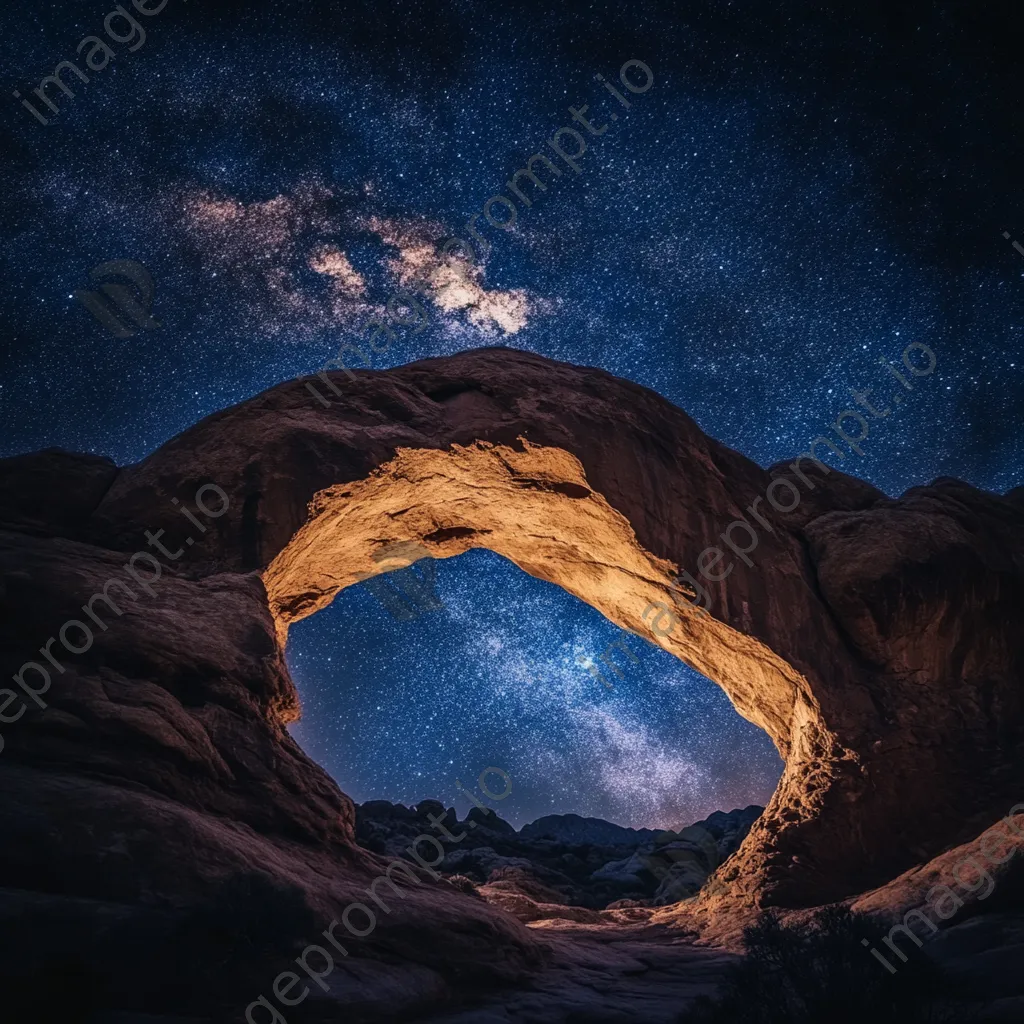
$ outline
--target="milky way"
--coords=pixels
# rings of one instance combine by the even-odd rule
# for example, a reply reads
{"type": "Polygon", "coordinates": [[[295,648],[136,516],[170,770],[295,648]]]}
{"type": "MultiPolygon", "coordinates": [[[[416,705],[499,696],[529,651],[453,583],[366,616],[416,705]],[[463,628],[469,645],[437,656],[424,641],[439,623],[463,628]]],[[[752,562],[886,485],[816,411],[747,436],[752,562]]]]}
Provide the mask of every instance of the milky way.
{"type": "Polygon", "coordinates": [[[474,786],[481,769],[494,765],[512,778],[512,794],[501,802],[500,813],[517,825],[543,814],[572,810],[637,826],[679,827],[719,808],[769,799],[782,765],[765,733],[739,718],[722,691],[660,648],[621,630],[556,586],[534,579],[491,551],[472,551],[455,559],[433,562],[442,609],[424,612],[414,621],[398,621],[363,586],[346,589],[327,610],[292,627],[290,665],[303,697],[306,719],[292,729],[293,735],[340,780],[355,799],[383,798],[410,804],[430,794],[465,811],[471,806],[455,785],[474,786]],[[614,648],[609,657],[619,670],[604,668],[605,686],[580,661],[595,661],[617,639],[633,656],[614,648]]]}
{"type": "MultiPolygon", "coordinates": [[[[115,58],[86,84],[65,74],[73,93],[44,128],[10,93],[30,94],[115,5],[71,0],[0,14],[8,54],[5,117],[0,455],[56,446],[135,461],[201,417],[322,366],[401,288],[425,279],[423,329],[403,329],[371,362],[378,369],[481,345],[506,345],[606,370],[654,389],[689,412],[708,433],[766,466],[794,454],[855,403],[850,389],[872,388],[884,404],[902,387],[878,361],[899,367],[907,344],[926,344],[937,365],[859,447],[832,462],[893,494],[945,474],[1000,492],[1022,483],[1024,423],[1024,261],[1011,242],[1024,237],[1019,181],[1024,152],[1016,42],[1020,30],[1010,6],[949,4],[703,2],[675,4],[355,3],[170,2],[155,16],[136,15],[147,36],[137,50],[111,43],[115,58]],[[477,212],[563,125],[583,130],[589,149],[519,210],[508,232],[477,219],[486,244],[479,265],[457,272],[436,248],[477,212]],[[113,339],[74,296],[97,264],[120,259],[140,261],[155,280],[158,329],[113,339]],[[631,59],[649,65],[655,81],[642,95],[626,92],[618,71],[631,59]],[[604,133],[590,136],[568,111],[583,106],[604,133]],[[628,109],[604,87],[611,82],[630,100],[628,109]]],[[[636,637],[628,637],[639,658],[608,691],[577,663],[623,634],[580,603],[484,551],[437,565],[443,608],[411,622],[395,622],[363,586],[292,631],[288,654],[306,709],[294,733],[355,798],[456,800],[455,776],[468,785],[490,763],[508,770],[516,788],[502,810],[516,820],[569,809],[638,824],[668,824],[769,797],[780,767],[767,738],[733,711],[718,688],[636,637]]]]}

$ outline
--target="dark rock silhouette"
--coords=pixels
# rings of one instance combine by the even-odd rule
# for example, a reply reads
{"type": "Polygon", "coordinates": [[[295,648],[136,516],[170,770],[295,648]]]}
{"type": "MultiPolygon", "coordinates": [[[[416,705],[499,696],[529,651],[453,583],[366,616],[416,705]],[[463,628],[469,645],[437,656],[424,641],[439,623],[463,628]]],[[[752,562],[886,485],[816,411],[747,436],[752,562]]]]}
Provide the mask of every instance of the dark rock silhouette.
{"type": "MultiPolygon", "coordinates": [[[[456,839],[446,845],[446,856],[436,869],[444,875],[464,877],[483,889],[484,896],[513,892],[543,904],[601,909],[627,899],[632,906],[662,906],[695,895],[714,870],[734,852],[764,808],[754,806],[726,813],[720,812],[677,831],[626,828],[598,818],[583,818],[574,814],[545,816],[516,830],[493,812],[473,807],[461,823],[453,810],[433,800],[425,800],[410,808],[378,800],[356,805],[356,841],[369,850],[390,857],[403,857],[416,835],[429,831],[429,815],[434,815],[456,839]]],[[[535,920],[546,915],[530,907],[524,920],[535,920]]]]}
{"type": "Polygon", "coordinates": [[[657,830],[628,828],[600,819],[591,817],[585,818],[575,814],[547,815],[523,826],[519,834],[525,839],[552,839],[577,845],[590,844],[605,846],[634,845],[646,839],[653,839],[657,830]]]}

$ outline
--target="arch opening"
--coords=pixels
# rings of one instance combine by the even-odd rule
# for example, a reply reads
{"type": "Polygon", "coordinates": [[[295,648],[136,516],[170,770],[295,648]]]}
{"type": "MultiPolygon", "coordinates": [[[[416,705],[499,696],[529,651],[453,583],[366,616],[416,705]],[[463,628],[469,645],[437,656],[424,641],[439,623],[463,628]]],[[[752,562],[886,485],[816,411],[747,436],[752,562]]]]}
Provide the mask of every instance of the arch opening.
{"type": "Polygon", "coordinates": [[[571,814],[599,818],[632,828],[677,829],[712,813],[768,803],[781,773],[781,761],[767,734],[737,714],[721,688],[662,649],[611,624],[589,606],[554,585],[537,580],[487,549],[474,549],[462,555],[372,579],[389,587],[356,586],[342,591],[328,607],[292,627],[287,655],[303,715],[288,731],[357,804],[376,799],[409,806],[434,797],[465,811],[474,805],[454,787],[454,778],[470,784],[484,766],[499,765],[516,781],[512,796],[494,808],[517,829],[541,816],[571,814]],[[418,581],[428,581],[434,600],[427,601],[418,581]]]}
{"type": "Polygon", "coordinates": [[[437,801],[457,820],[448,827],[459,843],[443,842],[444,857],[434,870],[472,883],[478,892],[518,914],[562,916],[571,908],[603,909],[610,905],[664,906],[694,896],[742,840],[777,786],[782,764],[767,734],[737,714],[722,689],[659,647],[620,629],[561,588],[535,579],[494,553],[480,547],[450,559],[417,563],[342,591],[329,606],[291,627],[287,657],[303,716],[288,728],[292,736],[356,804],[355,842],[384,857],[398,856],[425,824],[411,812],[437,801]],[[468,818],[477,800],[498,815],[490,824],[468,818]]]}
{"type": "Polygon", "coordinates": [[[589,484],[579,459],[562,449],[521,442],[519,447],[481,442],[444,449],[398,449],[394,457],[362,479],[321,489],[310,504],[308,518],[262,574],[281,647],[286,646],[289,626],[325,607],[342,591],[360,582],[383,583],[381,575],[426,555],[435,560],[447,560],[475,548],[485,548],[511,562],[530,575],[553,584],[595,609],[610,623],[650,642],[720,686],[738,713],[769,735],[786,767],[769,806],[792,820],[813,816],[804,770],[817,760],[828,738],[806,680],[766,645],[680,599],[674,580],[681,567],[642,548],[629,521],[589,484]],[[672,609],[670,630],[652,609],[672,609]]]}

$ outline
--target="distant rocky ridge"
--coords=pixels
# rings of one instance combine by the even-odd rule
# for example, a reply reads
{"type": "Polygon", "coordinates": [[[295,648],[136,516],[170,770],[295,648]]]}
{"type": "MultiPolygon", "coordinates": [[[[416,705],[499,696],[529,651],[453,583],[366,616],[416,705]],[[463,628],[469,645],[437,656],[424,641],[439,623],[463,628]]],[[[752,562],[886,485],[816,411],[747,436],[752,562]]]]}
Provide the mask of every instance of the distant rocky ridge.
{"type": "Polygon", "coordinates": [[[445,842],[446,856],[436,869],[465,891],[474,892],[526,921],[551,915],[586,921],[586,911],[664,905],[694,896],[714,869],[737,849],[764,808],[754,805],[726,813],[721,811],[677,831],[627,828],[598,818],[585,818],[575,814],[545,816],[516,830],[492,811],[472,808],[463,821],[436,800],[425,800],[412,807],[377,800],[356,806],[356,841],[366,849],[390,857],[401,857],[416,835],[429,830],[429,814],[458,840],[445,842]]]}
{"type": "Polygon", "coordinates": [[[569,843],[605,845],[612,846],[637,843],[654,838],[657,830],[628,828],[598,818],[584,817],[572,813],[561,815],[547,815],[523,826],[519,833],[523,839],[554,839],[569,843]]]}

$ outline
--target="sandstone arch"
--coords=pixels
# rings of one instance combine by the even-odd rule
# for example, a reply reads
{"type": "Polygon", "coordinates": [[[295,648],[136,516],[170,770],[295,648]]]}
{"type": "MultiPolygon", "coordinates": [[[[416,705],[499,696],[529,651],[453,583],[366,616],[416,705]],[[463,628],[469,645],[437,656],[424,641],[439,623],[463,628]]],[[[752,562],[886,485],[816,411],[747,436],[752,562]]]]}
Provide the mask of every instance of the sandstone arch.
{"type": "MultiPolygon", "coordinates": [[[[695,561],[771,482],[771,473],[706,436],[682,410],[627,380],[509,350],[480,350],[387,371],[332,375],[341,396],[327,410],[293,381],[204,420],[136,465],[119,470],[100,459],[39,454],[0,463],[7,674],[65,617],[154,530],[178,539],[189,528],[170,501],[214,482],[229,495],[230,507],[168,572],[160,598],[133,608],[54,686],[50,711],[25,718],[0,757],[0,817],[18,822],[17,802],[41,801],[112,824],[144,820],[168,842],[145,884],[178,893],[202,885],[203,865],[256,858],[332,901],[321,879],[333,871],[356,878],[373,860],[351,844],[351,802],[295,747],[282,726],[298,709],[280,650],[289,622],[315,610],[360,573],[375,572],[374,545],[416,540],[441,558],[486,545],[592,604],[618,624],[656,640],[721,684],[741,712],[770,733],[786,760],[786,772],[768,810],[702,903],[716,917],[756,905],[807,906],[856,894],[976,831],[1017,799],[1021,781],[1024,560],[1022,495],[994,496],[945,479],[894,500],[843,473],[816,474],[800,505],[762,534],[751,567],[740,562],[712,591],[712,619],[688,615],[672,637],[657,637],[639,616],[649,601],[669,598],[671,572],[695,561]],[[196,865],[184,863],[171,820],[190,828],[196,865]]],[[[534,955],[529,937],[453,896],[452,920],[483,921],[521,967],[534,955]]],[[[82,881],[79,895],[108,893],[124,879],[82,881]]]]}
{"type": "Polygon", "coordinates": [[[602,612],[609,620],[667,649],[722,685],[742,714],[769,733],[785,758],[797,742],[792,732],[816,718],[808,682],[765,645],[683,601],[675,602],[672,575],[678,567],[641,547],[627,519],[588,485],[580,462],[564,450],[523,443],[520,447],[482,443],[448,449],[403,449],[365,479],[319,491],[311,505],[310,517],[262,575],[282,645],[290,623],[314,613],[344,588],[389,567],[373,558],[374,553],[407,543],[443,559],[483,546],[502,555],[530,574],[556,584],[602,612]],[[651,606],[678,608],[683,621],[675,630],[651,625],[666,618],[651,606]]]}
{"type": "Polygon", "coordinates": [[[406,544],[440,559],[455,556],[473,547],[485,547],[509,559],[530,574],[556,584],[600,611],[607,619],[665,648],[722,686],[739,712],[769,733],[788,766],[776,800],[782,806],[815,799],[816,772],[828,772],[826,756],[836,746],[807,680],[763,643],[681,600],[671,578],[680,567],[643,549],[627,519],[589,486],[580,461],[564,450],[521,442],[515,446],[482,442],[440,450],[404,448],[365,478],[316,492],[308,519],[262,574],[282,647],[290,623],[314,613],[344,588],[383,570],[374,554],[406,544]],[[659,609],[678,608],[681,622],[671,631],[659,609]]]}
{"type": "MultiPolygon", "coordinates": [[[[139,521],[181,529],[168,498],[214,480],[232,496],[231,512],[217,521],[215,541],[188,552],[193,571],[262,569],[280,629],[292,618],[313,609],[356,572],[375,572],[370,547],[325,541],[320,531],[332,518],[359,525],[364,542],[415,538],[442,557],[481,543],[574,592],[626,628],[652,635],[636,618],[636,603],[658,592],[671,565],[694,569],[698,555],[771,484],[771,474],[705,435],[684,412],[636,384],[524,353],[496,348],[384,371],[332,376],[341,394],[327,410],[298,382],[283,385],[202,422],[117,478],[92,518],[95,531],[123,546],[139,521]],[[548,527],[569,509],[594,551],[574,565],[518,547],[512,524],[474,494],[474,477],[530,508],[548,527]],[[331,565],[317,565],[316,551],[330,552],[331,565]]],[[[713,623],[686,623],[673,650],[724,686],[740,712],[770,732],[788,766],[772,805],[724,876],[742,902],[811,905],[867,888],[951,839],[967,817],[1000,803],[1016,773],[1010,766],[1020,736],[1019,641],[1014,635],[1014,602],[1021,597],[1020,505],[949,481],[891,501],[871,486],[835,471],[815,481],[791,515],[773,514],[774,532],[761,531],[753,567],[738,561],[727,581],[711,585],[713,623]],[[954,563],[973,594],[966,606],[943,567],[954,563]],[[979,765],[978,740],[999,728],[1006,742],[985,742],[979,765]],[[976,701],[979,685],[993,695],[984,708],[976,701]],[[962,607],[970,620],[945,628],[962,607]]]]}

